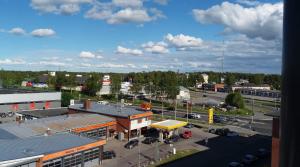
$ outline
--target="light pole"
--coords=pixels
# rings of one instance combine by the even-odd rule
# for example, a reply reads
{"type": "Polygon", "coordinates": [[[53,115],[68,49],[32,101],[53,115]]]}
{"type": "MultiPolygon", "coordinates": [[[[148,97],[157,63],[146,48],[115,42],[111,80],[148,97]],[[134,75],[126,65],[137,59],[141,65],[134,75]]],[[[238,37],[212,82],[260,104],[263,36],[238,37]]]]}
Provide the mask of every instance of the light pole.
{"type": "Polygon", "coordinates": [[[188,112],[188,101],[186,101],[186,107],[187,115],[186,113],[187,119],[187,124],[188,122],[189,117],[188,112]]]}
{"type": "Polygon", "coordinates": [[[151,101],[152,98],[151,87],[153,83],[154,82],[150,82],[149,84],[150,88],[150,104],[152,104],[151,101]]]}

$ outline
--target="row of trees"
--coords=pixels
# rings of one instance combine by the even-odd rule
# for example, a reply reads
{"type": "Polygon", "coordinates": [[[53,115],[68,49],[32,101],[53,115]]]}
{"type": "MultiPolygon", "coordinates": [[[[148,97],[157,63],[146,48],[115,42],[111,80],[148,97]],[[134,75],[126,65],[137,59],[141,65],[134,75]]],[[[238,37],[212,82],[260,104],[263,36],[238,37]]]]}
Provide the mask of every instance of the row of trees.
{"type": "MultiPolygon", "coordinates": [[[[203,82],[202,72],[178,73],[179,72],[168,71],[164,72],[160,71],[155,71],[151,72],[122,73],[107,73],[110,75],[112,82],[112,86],[111,86],[113,94],[118,93],[120,89],[120,85],[122,81],[131,81],[133,84],[132,91],[137,94],[143,86],[147,92],[150,90],[150,84],[151,86],[152,92],[163,92],[170,98],[175,98],[176,94],[178,94],[178,86],[193,87],[198,82],[203,82]]],[[[61,71],[57,72],[55,77],[49,76],[47,82],[50,87],[56,88],[60,88],[61,85],[68,86],[75,86],[78,84],[75,79],[76,74],[81,74],[82,76],[87,78],[84,84],[85,88],[84,94],[85,93],[92,96],[100,89],[101,85],[101,80],[104,74],[105,73],[90,72],[92,73],[79,73],[71,72],[61,71]],[[66,77],[65,74],[69,74],[69,77],[66,77]]],[[[225,78],[224,83],[230,86],[234,84],[237,80],[242,79],[246,79],[253,83],[258,85],[263,84],[267,84],[271,85],[273,89],[280,89],[281,76],[273,74],[270,75],[266,74],[235,73],[224,73],[224,74],[213,72],[204,72],[209,75],[209,82],[213,83],[220,83],[222,77],[225,78]]],[[[22,81],[27,80],[38,82],[39,77],[44,74],[49,72],[47,71],[34,72],[30,71],[8,71],[0,70],[0,80],[2,80],[3,87],[20,86],[22,81]]]]}

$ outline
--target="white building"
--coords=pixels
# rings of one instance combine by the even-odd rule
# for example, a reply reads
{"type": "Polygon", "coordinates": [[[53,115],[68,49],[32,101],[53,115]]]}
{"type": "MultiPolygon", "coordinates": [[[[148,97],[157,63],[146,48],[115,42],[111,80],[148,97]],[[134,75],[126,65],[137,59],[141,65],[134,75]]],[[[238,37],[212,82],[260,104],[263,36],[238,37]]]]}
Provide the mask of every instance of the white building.
{"type": "Polygon", "coordinates": [[[103,78],[102,83],[102,87],[98,93],[96,94],[99,95],[106,95],[111,94],[111,83],[110,76],[108,75],[104,75],[103,78]]]}
{"type": "Polygon", "coordinates": [[[268,85],[255,85],[249,84],[245,84],[243,85],[236,85],[232,86],[232,91],[245,89],[258,90],[271,90],[271,87],[268,85]]]}
{"type": "Polygon", "coordinates": [[[179,97],[181,100],[190,100],[190,93],[188,89],[182,86],[180,86],[179,97]]]}
{"type": "Polygon", "coordinates": [[[120,93],[125,94],[131,94],[130,89],[132,86],[131,82],[121,82],[121,86],[120,93]]]}
{"type": "Polygon", "coordinates": [[[206,83],[207,85],[209,77],[207,74],[201,74],[203,78],[205,84],[206,83]]]}

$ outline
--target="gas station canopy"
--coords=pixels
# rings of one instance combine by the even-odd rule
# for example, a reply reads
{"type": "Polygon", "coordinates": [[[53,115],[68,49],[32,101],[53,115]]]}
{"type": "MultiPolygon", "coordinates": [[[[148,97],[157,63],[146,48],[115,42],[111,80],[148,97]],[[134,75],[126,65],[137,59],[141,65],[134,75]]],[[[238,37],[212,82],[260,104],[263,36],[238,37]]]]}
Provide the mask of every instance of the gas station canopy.
{"type": "Polygon", "coordinates": [[[184,126],[187,125],[187,122],[180,121],[174,120],[166,120],[158,122],[157,122],[150,125],[150,127],[151,127],[164,130],[170,131],[184,126]]]}

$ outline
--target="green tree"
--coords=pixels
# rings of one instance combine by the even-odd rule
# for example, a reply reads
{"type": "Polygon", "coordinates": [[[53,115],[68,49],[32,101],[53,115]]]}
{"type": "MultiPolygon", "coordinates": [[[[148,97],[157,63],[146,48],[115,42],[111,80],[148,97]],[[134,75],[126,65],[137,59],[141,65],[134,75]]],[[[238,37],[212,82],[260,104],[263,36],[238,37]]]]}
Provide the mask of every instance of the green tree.
{"type": "Polygon", "coordinates": [[[61,101],[61,106],[64,107],[68,107],[70,104],[70,100],[75,98],[74,97],[70,92],[62,92],[61,101]]]}
{"type": "Polygon", "coordinates": [[[234,107],[243,108],[246,106],[244,104],[244,100],[242,96],[239,92],[233,92],[235,93],[231,93],[226,96],[225,101],[227,105],[236,106],[234,107]]]}
{"type": "Polygon", "coordinates": [[[86,80],[85,84],[85,88],[84,93],[90,96],[95,96],[97,91],[99,91],[101,86],[99,80],[100,82],[100,78],[99,74],[94,73],[92,74],[91,74],[89,78],[86,80]]]}
{"type": "Polygon", "coordinates": [[[227,75],[224,82],[225,82],[226,85],[230,87],[234,84],[236,80],[234,75],[232,74],[227,74],[227,75]]]}

